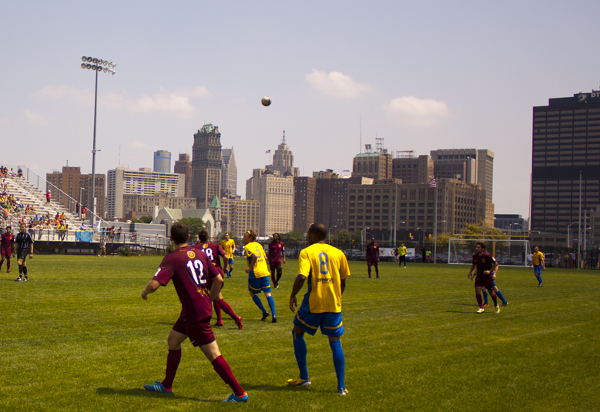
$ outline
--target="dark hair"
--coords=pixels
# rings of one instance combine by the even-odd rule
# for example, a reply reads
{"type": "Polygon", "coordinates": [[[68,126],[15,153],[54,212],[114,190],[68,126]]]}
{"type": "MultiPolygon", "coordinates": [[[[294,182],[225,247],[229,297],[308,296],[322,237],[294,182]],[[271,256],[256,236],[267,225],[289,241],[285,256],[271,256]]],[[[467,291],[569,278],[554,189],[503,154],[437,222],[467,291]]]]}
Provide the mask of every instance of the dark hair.
{"type": "Polygon", "coordinates": [[[208,233],[205,229],[201,229],[198,233],[198,237],[201,242],[206,242],[208,239],[208,233]]]}
{"type": "Polygon", "coordinates": [[[482,249],[486,249],[486,247],[485,242],[480,241],[476,243],[476,245],[480,245],[482,249]]]}
{"type": "Polygon", "coordinates": [[[308,230],[308,234],[314,234],[317,242],[321,241],[325,239],[327,235],[327,229],[323,224],[319,223],[315,223],[310,226],[308,230]]]}
{"type": "Polygon", "coordinates": [[[171,228],[171,238],[175,244],[181,244],[185,243],[188,239],[189,235],[188,227],[183,223],[178,222],[173,224],[171,228]]]}
{"type": "Polygon", "coordinates": [[[11,226],[7,226],[6,229],[11,229],[12,231],[12,227],[11,226]]]}
{"type": "Polygon", "coordinates": [[[246,231],[245,234],[247,234],[251,239],[253,241],[255,240],[257,235],[254,231],[250,229],[251,230],[246,231]]]}

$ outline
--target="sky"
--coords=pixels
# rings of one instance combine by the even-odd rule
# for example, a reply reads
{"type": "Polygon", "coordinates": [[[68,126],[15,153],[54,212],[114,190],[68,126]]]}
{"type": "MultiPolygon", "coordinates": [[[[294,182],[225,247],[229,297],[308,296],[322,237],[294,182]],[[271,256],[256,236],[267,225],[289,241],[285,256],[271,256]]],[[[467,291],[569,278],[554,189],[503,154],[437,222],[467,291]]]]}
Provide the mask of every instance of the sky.
{"type": "Polygon", "coordinates": [[[532,107],[548,105],[548,99],[600,88],[597,17],[600,13],[600,1],[418,1],[220,1],[106,1],[102,2],[60,1],[4,2],[0,22],[0,165],[25,165],[42,176],[67,165],[81,167],[82,173],[91,173],[94,111],[94,71],[80,69],[82,55],[116,62],[116,75],[99,73],[98,86],[96,174],[120,166],[132,168],[153,167],[153,152],[162,149],[172,152],[172,168],[179,153],[191,153],[194,133],[208,122],[220,127],[222,148],[234,148],[238,169],[238,193],[245,197],[245,182],[255,169],[269,164],[284,132],[302,176],[330,168],[339,173],[352,168],[352,160],[365,144],[373,144],[378,136],[389,151],[414,150],[419,156],[437,149],[460,148],[490,149],[495,155],[493,199],[496,213],[514,213],[528,217],[531,161],[532,107]],[[265,94],[273,100],[268,108],[259,103],[265,94]]]}

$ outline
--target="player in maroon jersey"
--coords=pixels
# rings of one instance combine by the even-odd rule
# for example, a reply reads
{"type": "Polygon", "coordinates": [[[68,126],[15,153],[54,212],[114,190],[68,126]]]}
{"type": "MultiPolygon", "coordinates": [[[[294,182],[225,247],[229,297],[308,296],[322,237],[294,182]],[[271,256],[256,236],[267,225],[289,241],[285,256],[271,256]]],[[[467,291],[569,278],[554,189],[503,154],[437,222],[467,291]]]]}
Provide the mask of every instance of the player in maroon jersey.
{"type": "Polygon", "coordinates": [[[192,345],[200,348],[217,373],[232,389],[234,393],[224,402],[248,402],[248,396],[233,374],[228,364],[221,354],[210,324],[212,313],[212,307],[211,302],[218,297],[223,281],[222,277],[214,265],[209,262],[207,255],[188,245],[189,235],[187,225],[180,223],[174,223],[171,229],[171,239],[177,249],[165,257],[152,279],[141,293],[142,299],[147,300],[147,295],[156,291],[161,285],[166,286],[171,279],[183,308],[179,318],[173,327],[168,337],[169,352],[167,358],[166,378],[161,382],[157,381],[151,385],[144,385],[144,390],[172,394],[172,385],[181,357],[181,343],[189,337],[192,345]],[[207,288],[208,280],[212,278],[212,286],[209,292],[207,288]]]}
{"type": "Polygon", "coordinates": [[[375,238],[372,238],[370,242],[366,248],[366,255],[368,270],[368,277],[371,278],[371,266],[375,266],[376,277],[379,278],[378,268],[379,254],[379,245],[375,243],[375,238]]]}
{"type": "Polygon", "coordinates": [[[11,226],[6,226],[6,233],[2,234],[0,238],[0,254],[1,258],[0,263],[0,271],[5,258],[7,261],[7,272],[5,273],[10,273],[10,261],[12,253],[14,242],[14,235],[12,235],[12,231],[11,226]]]}
{"type": "Polygon", "coordinates": [[[479,309],[476,313],[483,313],[484,311],[482,292],[484,288],[488,290],[488,292],[492,298],[496,309],[496,313],[500,313],[500,306],[498,305],[497,298],[494,288],[495,288],[493,276],[497,270],[499,265],[497,261],[490,254],[485,251],[485,242],[476,242],[476,254],[473,255],[472,265],[467,277],[472,281],[475,276],[475,286],[476,298],[479,305],[479,309]],[[476,274],[471,274],[476,268],[476,274]]]}
{"type": "MultiPolygon", "coordinates": [[[[226,267],[228,261],[225,253],[221,246],[215,243],[208,241],[208,232],[203,229],[199,231],[198,236],[200,243],[195,244],[194,248],[198,249],[205,253],[210,261],[217,269],[223,278],[224,273],[221,264],[221,259],[223,259],[224,265],[226,267]]],[[[223,298],[222,294],[220,291],[218,297],[213,303],[215,312],[217,316],[217,321],[215,326],[223,326],[222,316],[221,312],[223,311],[231,317],[235,322],[239,329],[243,329],[242,318],[236,315],[233,310],[223,298]]],[[[210,290],[211,284],[210,279],[207,286],[210,290]]]]}
{"type": "Polygon", "coordinates": [[[284,265],[286,263],[285,250],[285,246],[281,241],[278,233],[273,233],[273,240],[268,246],[268,258],[271,275],[274,287],[279,289],[279,285],[278,283],[282,276],[282,258],[284,265]]]}

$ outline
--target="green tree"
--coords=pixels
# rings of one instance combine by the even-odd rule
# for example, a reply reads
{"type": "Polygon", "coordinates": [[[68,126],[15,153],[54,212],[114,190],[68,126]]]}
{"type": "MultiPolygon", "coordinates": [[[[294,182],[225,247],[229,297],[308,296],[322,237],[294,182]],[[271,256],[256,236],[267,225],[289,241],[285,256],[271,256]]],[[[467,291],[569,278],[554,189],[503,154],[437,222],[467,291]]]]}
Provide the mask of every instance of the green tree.
{"type": "Polygon", "coordinates": [[[335,234],[331,234],[331,238],[332,242],[345,243],[347,243],[351,241],[352,237],[351,233],[347,230],[345,229],[341,229],[335,234]]]}
{"type": "Polygon", "coordinates": [[[151,216],[142,216],[139,218],[137,218],[131,219],[132,224],[133,223],[151,223],[153,219],[151,216]]]}
{"type": "Polygon", "coordinates": [[[200,230],[205,228],[205,225],[201,218],[184,218],[180,220],[177,222],[184,223],[188,228],[190,236],[190,240],[195,240],[197,237],[198,233],[200,230]]]}
{"type": "Polygon", "coordinates": [[[465,227],[462,232],[459,236],[466,239],[489,238],[494,239],[508,239],[508,235],[498,228],[493,227],[483,222],[479,224],[470,224],[465,227]]]}

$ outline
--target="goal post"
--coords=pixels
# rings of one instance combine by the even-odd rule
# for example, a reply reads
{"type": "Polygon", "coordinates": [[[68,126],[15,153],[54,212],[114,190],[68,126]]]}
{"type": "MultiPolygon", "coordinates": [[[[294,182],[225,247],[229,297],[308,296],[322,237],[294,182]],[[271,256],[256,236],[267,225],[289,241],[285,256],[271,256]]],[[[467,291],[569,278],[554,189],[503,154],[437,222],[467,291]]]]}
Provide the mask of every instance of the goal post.
{"type": "Polygon", "coordinates": [[[448,264],[472,264],[472,257],[476,252],[475,248],[477,242],[484,242],[486,246],[486,251],[496,258],[500,265],[527,266],[530,260],[531,250],[529,240],[521,239],[488,239],[484,238],[476,239],[450,238],[448,245],[448,264]]]}

